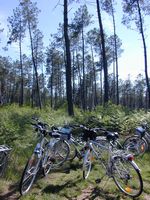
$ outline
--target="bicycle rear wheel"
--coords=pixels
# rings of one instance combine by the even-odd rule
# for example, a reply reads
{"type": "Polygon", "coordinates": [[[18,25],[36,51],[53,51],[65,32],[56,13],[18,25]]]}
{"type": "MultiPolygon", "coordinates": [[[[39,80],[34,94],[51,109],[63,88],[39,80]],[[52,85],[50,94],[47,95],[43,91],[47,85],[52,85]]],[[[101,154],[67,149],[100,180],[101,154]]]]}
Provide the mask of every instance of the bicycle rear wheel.
{"type": "Polygon", "coordinates": [[[3,177],[7,166],[8,158],[7,153],[3,151],[1,152],[0,153],[0,177],[3,177]]]}
{"type": "Polygon", "coordinates": [[[92,164],[91,162],[92,154],[89,148],[85,153],[83,160],[83,178],[86,179],[87,179],[90,173],[92,164]]]}
{"type": "Polygon", "coordinates": [[[142,138],[140,138],[136,136],[132,136],[128,138],[124,141],[123,146],[123,148],[128,150],[130,152],[135,156],[139,156],[138,155],[142,156],[148,148],[148,144],[146,140],[142,138]]]}
{"type": "Polygon", "coordinates": [[[28,160],[23,172],[19,186],[19,190],[21,195],[25,195],[30,189],[32,186],[35,179],[37,173],[39,169],[40,160],[42,159],[38,158],[38,154],[37,153],[33,153],[30,159],[28,160]]]}
{"type": "Polygon", "coordinates": [[[114,161],[113,162],[112,168],[111,170],[113,178],[116,184],[121,191],[127,195],[131,197],[137,197],[142,193],[143,189],[143,183],[142,178],[140,172],[137,168],[136,164],[133,161],[129,161],[120,157],[116,157],[114,161]]]}
{"type": "Polygon", "coordinates": [[[70,147],[69,153],[70,152],[67,160],[72,161],[77,157],[77,151],[73,145],[71,144],[69,145],[70,147]]]}

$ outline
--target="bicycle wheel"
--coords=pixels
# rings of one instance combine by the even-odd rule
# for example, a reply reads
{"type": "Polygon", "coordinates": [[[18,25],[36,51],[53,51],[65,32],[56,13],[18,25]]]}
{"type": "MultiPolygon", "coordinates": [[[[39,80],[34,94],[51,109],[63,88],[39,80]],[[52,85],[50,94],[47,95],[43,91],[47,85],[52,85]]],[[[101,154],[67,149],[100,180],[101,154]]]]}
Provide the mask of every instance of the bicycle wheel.
{"type": "Polygon", "coordinates": [[[53,166],[54,168],[57,167],[61,166],[68,158],[70,152],[69,145],[66,141],[62,140],[58,140],[57,143],[56,141],[53,147],[54,162],[53,166]]]}
{"type": "Polygon", "coordinates": [[[72,161],[77,157],[77,151],[75,147],[71,142],[69,145],[69,154],[67,160],[72,161]]]}
{"type": "Polygon", "coordinates": [[[3,177],[7,166],[8,158],[7,153],[3,151],[1,152],[0,153],[0,177],[3,177]]]}
{"type": "Polygon", "coordinates": [[[148,148],[148,144],[146,140],[142,138],[140,138],[136,136],[132,136],[130,137],[129,137],[125,140],[123,144],[123,148],[127,150],[133,154],[134,156],[138,156],[138,155],[142,156],[148,148]]]}
{"type": "Polygon", "coordinates": [[[92,164],[91,162],[92,158],[91,160],[92,157],[90,149],[88,149],[85,153],[83,160],[83,178],[86,179],[87,179],[90,173],[92,164]]]}
{"type": "Polygon", "coordinates": [[[121,191],[127,195],[131,197],[137,197],[142,193],[143,189],[143,183],[141,175],[139,171],[136,166],[136,165],[133,161],[129,161],[120,157],[116,157],[112,164],[111,173],[112,171],[112,176],[116,184],[121,191]]]}
{"type": "Polygon", "coordinates": [[[30,189],[32,186],[35,179],[37,173],[39,169],[40,160],[41,160],[36,153],[33,153],[30,159],[28,160],[23,172],[20,183],[19,188],[20,194],[23,195],[27,193],[30,189]]]}
{"type": "Polygon", "coordinates": [[[50,171],[52,167],[54,161],[53,156],[52,150],[48,147],[46,147],[44,151],[43,159],[42,164],[42,171],[44,176],[46,176],[50,171]]]}

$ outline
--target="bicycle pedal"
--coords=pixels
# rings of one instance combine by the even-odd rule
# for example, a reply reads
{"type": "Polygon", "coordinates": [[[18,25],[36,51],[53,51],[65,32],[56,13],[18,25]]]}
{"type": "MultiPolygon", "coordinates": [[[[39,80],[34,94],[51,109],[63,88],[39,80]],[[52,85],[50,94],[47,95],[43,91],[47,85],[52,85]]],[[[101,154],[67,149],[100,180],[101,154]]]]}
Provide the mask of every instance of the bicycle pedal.
{"type": "Polygon", "coordinates": [[[55,158],[50,158],[49,160],[54,163],[55,162],[55,158]]]}
{"type": "Polygon", "coordinates": [[[99,179],[97,179],[96,178],[95,183],[99,184],[101,181],[100,177],[99,179]]]}

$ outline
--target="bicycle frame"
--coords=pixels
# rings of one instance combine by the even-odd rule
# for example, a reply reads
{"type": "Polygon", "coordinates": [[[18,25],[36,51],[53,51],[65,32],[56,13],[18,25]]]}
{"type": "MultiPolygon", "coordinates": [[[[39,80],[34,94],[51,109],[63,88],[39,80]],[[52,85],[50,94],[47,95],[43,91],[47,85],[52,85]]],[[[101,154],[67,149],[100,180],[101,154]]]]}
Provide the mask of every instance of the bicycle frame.
{"type": "Polygon", "coordinates": [[[122,149],[117,149],[117,144],[121,145],[120,144],[118,141],[115,141],[115,143],[111,141],[110,142],[106,141],[108,145],[108,146],[103,145],[98,143],[99,142],[94,141],[90,141],[87,143],[89,150],[90,148],[92,152],[100,162],[100,163],[104,168],[106,170],[106,174],[109,176],[112,176],[112,172],[111,170],[113,163],[113,162],[116,157],[120,157],[122,158],[130,161],[131,158],[131,161],[136,169],[136,170],[140,171],[139,167],[137,166],[135,162],[132,161],[133,156],[132,155],[127,153],[122,149]],[[97,151],[96,150],[94,146],[97,146],[99,149],[100,154],[103,154],[104,151],[107,151],[108,155],[107,161],[105,164],[104,162],[101,158],[101,157],[97,151]]]}

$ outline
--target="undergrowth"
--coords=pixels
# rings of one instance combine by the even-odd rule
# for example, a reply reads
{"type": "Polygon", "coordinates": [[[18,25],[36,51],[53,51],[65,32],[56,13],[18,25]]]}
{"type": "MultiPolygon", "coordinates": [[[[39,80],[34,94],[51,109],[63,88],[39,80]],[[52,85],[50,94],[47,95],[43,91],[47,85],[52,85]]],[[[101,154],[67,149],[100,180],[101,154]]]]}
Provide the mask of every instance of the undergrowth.
{"type": "MultiPolygon", "coordinates": [[[[90,111],[84,112],[76,108],[75,109],[75,117],[70,117],[68,116],[65,108],[54,111],[48,107],[41,110],[35,108],[25,107],[19,107],[16,105],[6,106],[0,108],[0,144],[5,144],[9,145],[12,149],[10,154],[9,163],[7,169],[6,174],[4,179],[0,180],[0,193],[4,190],[4,186],[1,182],[5,183],[6,187],[10,183],[14,183],[18,184],[24,167],[27,160],[30,156],[34,148],[36,141],[37,136],[32,129],[31,122],[33,116],[37,117],[51,126],[53,125],[58,126],[62,126],[66,124],[81,124],[85,125],[89,127],[104,127],[109,130],[116,131],[124,137],[130,134],[134,133],[135,127],[145,121],[147,121],[150,125],[150,112],[146,112],[142,110],[134,111],[125,110],[127,109],[115,105],[109,104],[106,108],[99,106],[94,111],[88,112],[90,111]]],[[[87,185],[91,184],[97,187],[94,181],[98,175],[97,172],[97,167],[95,167],[95,173],[91,174],[91,179],[87,182],[81,180],[81,171],[79,163],[75,163],[74,169],[68,176],[63,172],[51,174],[48,178],[53,178],[53,182],[51,184],[49,179],[43,179],[39,180],[34,191],[35,191],[35,194],[32,193],[27,196],[29,197],[23,197],[20,199],[27,199],[25,200],[33,199],[58,199],[70,199],[77,196],[81,193],[81,190],[87,187],[87,185]],[[60,182],[61,179],[64,182],[60,182]],[[37,198],[37,193],[39,197],[37,198]]],[[[149,194],[149,186],[150,188],[149,175],[150,173],[148,165],[146,165],[143,171],[145,183],[146,183],[144,190],[149,194]]],[[[148,154],[146,154],[144,163],[148,163],[150,158],[148,154]]],[[[110,193],[114,192],[113,188],[109,187],[110,193]]]]}

